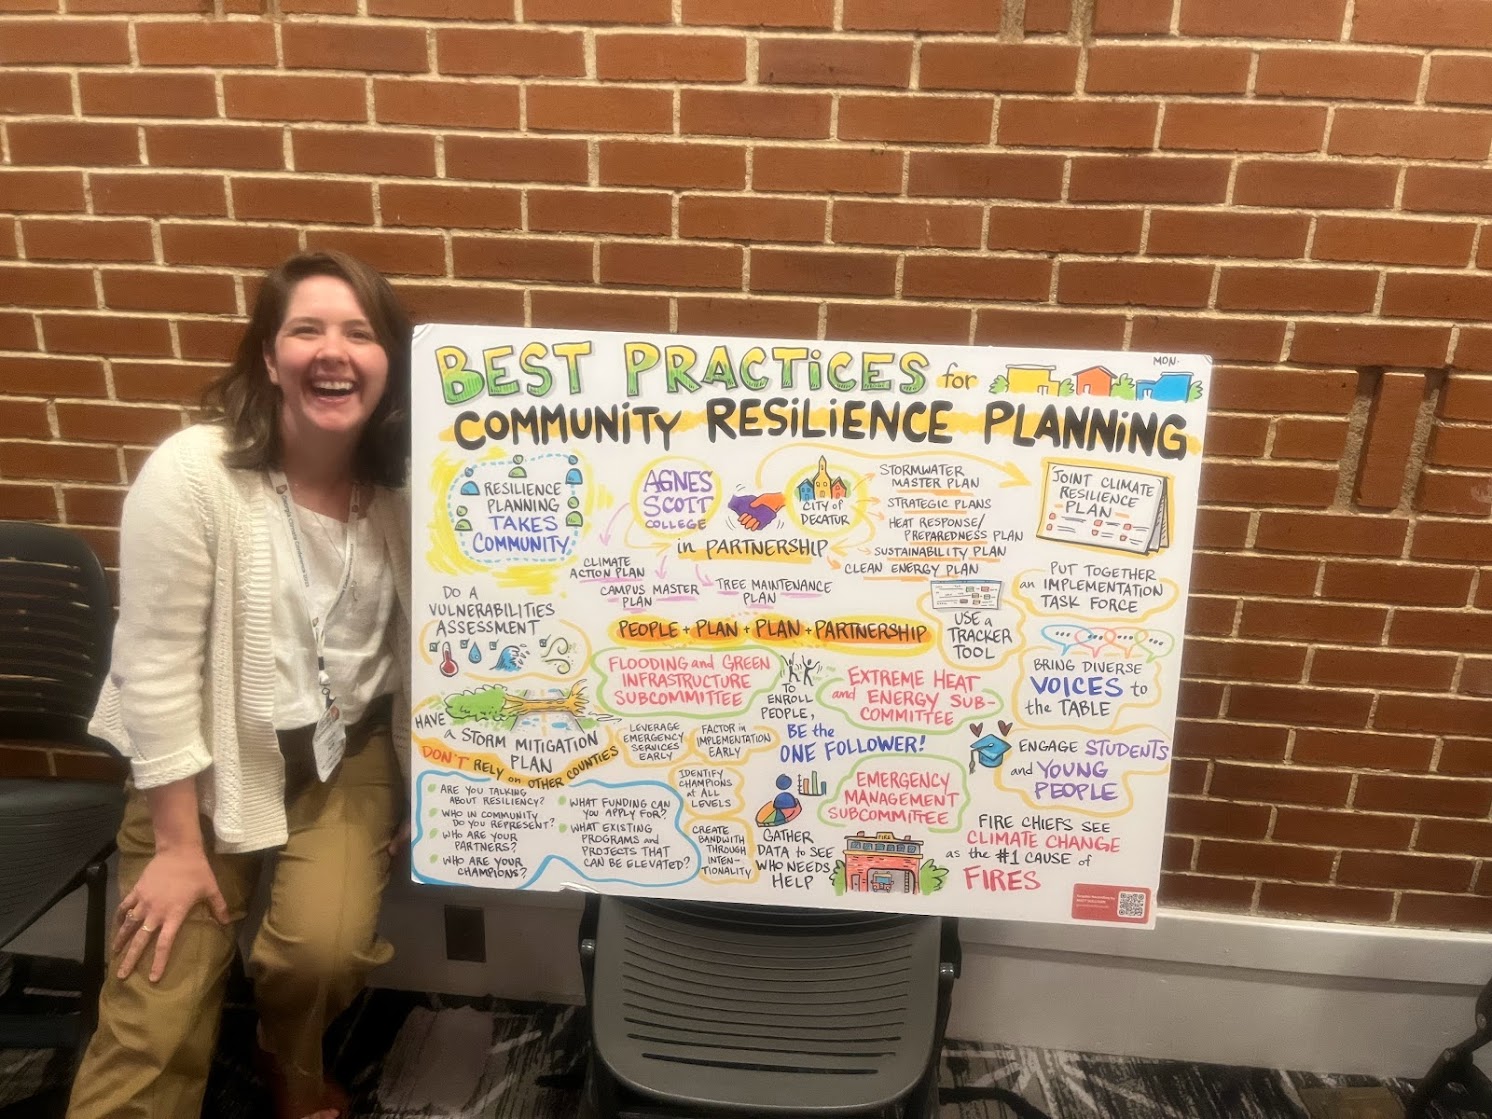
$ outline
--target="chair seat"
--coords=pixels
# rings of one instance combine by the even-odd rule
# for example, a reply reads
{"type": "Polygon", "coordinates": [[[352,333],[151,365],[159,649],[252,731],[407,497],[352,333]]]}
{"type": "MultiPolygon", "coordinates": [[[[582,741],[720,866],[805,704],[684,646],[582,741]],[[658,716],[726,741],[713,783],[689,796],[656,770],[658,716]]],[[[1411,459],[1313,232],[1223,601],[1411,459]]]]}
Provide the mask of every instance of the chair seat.
{"type": "Polygon", "coordinates": [[[754,1114],[873,1114],[912,1090],[927,1071],[935,1042],[941,926],[937,917],[860,914],[800,909],[655,902],[602,898],[598,916],[593,1007],[596,1054],[620,1082],[642,1095],[698,1108],[754,1114]]]}
{"type": "Polygon", "coordinates": [[[25,858],[9,857],[0,861],[0,946],[6,945],[73,883],[82,867],[111,848],[123,814],[125,794],[118,784],[90,781],[51,779],[0,779],[0,851],[27,853],[25,858]]]}

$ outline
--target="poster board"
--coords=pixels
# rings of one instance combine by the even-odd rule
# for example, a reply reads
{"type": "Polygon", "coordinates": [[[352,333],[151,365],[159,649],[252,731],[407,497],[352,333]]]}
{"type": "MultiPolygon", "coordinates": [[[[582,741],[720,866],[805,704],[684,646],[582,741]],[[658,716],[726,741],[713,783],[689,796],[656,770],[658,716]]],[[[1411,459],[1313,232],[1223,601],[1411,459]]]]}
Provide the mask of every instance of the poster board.
{"type": "Polygon", "coordinates": [[[429,324],[416,330],[413,349],[413,876],[423,882],[536,890],[578,889],[666,897],[1149,926],[1154,921],[1210,363],[1194,355],[633,334],[429,324]]]}

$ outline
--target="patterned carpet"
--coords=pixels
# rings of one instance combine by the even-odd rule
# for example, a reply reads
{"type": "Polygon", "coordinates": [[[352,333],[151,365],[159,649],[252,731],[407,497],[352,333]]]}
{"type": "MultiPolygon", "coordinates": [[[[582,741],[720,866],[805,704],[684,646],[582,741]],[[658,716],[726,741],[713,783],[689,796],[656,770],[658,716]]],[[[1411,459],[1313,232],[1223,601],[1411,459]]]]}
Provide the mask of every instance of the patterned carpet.
{"type": "MultiPolygon", "coordinates": [[[[570,1119],[578,1113],[585,1044],[585,1015],[573,1007],[373,990],[364,995],[331,1030],[327,1055],[354,1097],[354,1116],[365,1119],[570,1119]]],[[[1368,1119],[1399,1114],[1390,1110],[1309,1111],[1312,1090],[1327,1087],[1381,1087],[1402,1104],[1412,1089],[1412,1083],[1072,1053],[950,1040],[945,1049],[940,1090],[942,1119],[1323,1119],[1336,1116],[1368,1119]]],[[[251,1068],[255,1018],[240,987],[229,1002],[203,1114],[214,1119],[258,1119],[267,1113],[267,1099],[251,1068]]],[[[56,1051],[0,1051],[0,1119],[20,1119],[53,1114],[70,1072],[70,1054],[56,1051]]],[[[20,969],[31,999],[65,1006],[67,977],[47,963],[20,969]]],[[[1483,1113],[1459,1109],[1449,1100],[1433,1108],[1430,1119],[1471,1119],[1483,1113]]]]}

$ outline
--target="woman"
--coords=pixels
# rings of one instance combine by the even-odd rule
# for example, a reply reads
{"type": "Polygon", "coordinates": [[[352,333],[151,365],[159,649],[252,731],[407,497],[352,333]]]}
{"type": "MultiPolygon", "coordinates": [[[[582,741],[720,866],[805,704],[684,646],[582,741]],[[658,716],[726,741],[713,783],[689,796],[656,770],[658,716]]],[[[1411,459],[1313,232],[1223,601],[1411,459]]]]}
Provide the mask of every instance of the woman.
{"type": "Polygon", "coordinates": [[[392,950],[376,936],[376,917],[391,858],[402,842],[408,680],[407,533],[403,485],[408,464],[408,321],[383,277],[345,254],[313,253],[294,257],[266,275],[235,361],[208,393],[219,418],[168,438],[146,463],[126,500],[121,534],[120,607],[111,671],[91,727],[130,759],[133,785],[118,840],[121,901],[113,945],[115,963],[100,999],[100,1021],[76,1079],[69,1114],[72,1118],[199,1115],[236,935],[263,872],[272,874],[270,902],[246,961],[260,1012],[261,1063],[275,1092],[278,1116],[334,1119],[347,1098],[322,1072],[322,1033],[392,950]]]}

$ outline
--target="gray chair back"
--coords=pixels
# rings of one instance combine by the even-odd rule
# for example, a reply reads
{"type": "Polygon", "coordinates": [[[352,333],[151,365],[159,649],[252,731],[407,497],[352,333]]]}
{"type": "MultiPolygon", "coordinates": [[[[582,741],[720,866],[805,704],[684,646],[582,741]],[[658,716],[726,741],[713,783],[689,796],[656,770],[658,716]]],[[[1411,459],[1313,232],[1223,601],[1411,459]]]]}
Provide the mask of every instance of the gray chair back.
{"type": "Polygon", "coordinates": [[[75,748],[108,749],[87,736],[87,723],[108,669],[112,628],[112,605],[102,566],[85,541],[62,528],[23,522],[0,521],[0,740],[29,740],[64,744],[75,748]]]}

